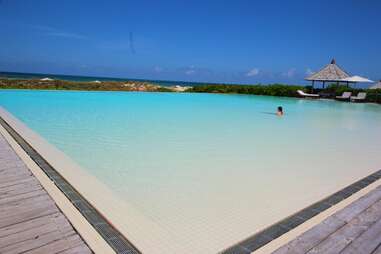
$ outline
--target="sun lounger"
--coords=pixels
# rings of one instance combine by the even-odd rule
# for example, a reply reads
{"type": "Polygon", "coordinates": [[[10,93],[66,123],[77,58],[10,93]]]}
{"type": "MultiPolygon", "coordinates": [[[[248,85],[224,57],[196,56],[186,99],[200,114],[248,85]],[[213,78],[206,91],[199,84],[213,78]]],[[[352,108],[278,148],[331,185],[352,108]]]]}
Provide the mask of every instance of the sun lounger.
{"type": "Polygon", "coordinates": [[[347,100],[349,101],[351,97],[352,93],[350,92],[345,92],[340,96],[336,96],[336,99],[339,100],[347,100]]]}
{"type": "Polygon", "coordinates": [[[366,97],[366,93],[364,92],[360,92],[356,95],[358,96],[352,96],[350,97],[351,101],[356,102],[360,102],[365,101],[366,97]]]}
{"type": "Polygon", "coordinates": [[[317,94],[313,94],[305,93],[305,92],[301,90],[297,90],[297,93],[301,96],[307,98],[317,98],[320,96],[317,94]]]}

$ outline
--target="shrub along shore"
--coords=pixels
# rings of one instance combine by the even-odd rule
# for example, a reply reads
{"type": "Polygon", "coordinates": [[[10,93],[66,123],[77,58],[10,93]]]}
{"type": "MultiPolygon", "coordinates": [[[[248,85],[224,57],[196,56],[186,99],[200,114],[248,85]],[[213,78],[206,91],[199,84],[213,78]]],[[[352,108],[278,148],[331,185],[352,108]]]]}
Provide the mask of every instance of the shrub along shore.
{"type": "Polygon", "coordinates": [[[28,89],[51,90],[72,90],[95,91],[141,91],[164,92],[170,92],[171,89],[153,84],[146,82],[133,81],[123,82],[108,81],[100,82],[79,82],[75,81],[53,80],[46,81],[40,80],[27,80],[5,79],[0,79],[0,89],[28,89]]]}
{"type": "Polygon", "coordinates": [[[199,85],[185,89],[182,87],[166,87],[147,82],[130,81],[126,82],[121,82],[107,81],[99,83],[93,82],[81,82],[57,80],[48,81],[36,80],[22,80],[0,79],[0,89],[30,89],[53,90],[74,90],[97,91],[138,91],[161,92],[170,92],[183,91],[193,93],[213,93],[236,94],[245,94],[290,97],[299,97],[297,90],[302,90],[309,93],[319,93],[324,98],[334,98],[344,92],[348,91],[355,95],[359,92],[367,92],[366,102],[372,102],[381,103],[381,89],[359,89],[333,84],[324,89],[314,89],[310,86],[305,87],[296,85],[273,84],[267,85],[238,85],[216,84],[211,84],[199,85]]]}
{"type": "Polygon", "coordinates": [[[291,97],[300,97],[297,92],[297,90],[302,90],[308,93],[317,93],[321,95],[321,98],[329,98],[333,99],[337,96],[342,95],[343,92],[352,92],[353,95],[357,95],[357,93],[362,92],[367,92],[366,102],[370,102],[381,103],[381,89],[360,89],[352,88],[344,86],[340,86],[333,84],[324,89],[314,89],[310,86],[285,85],[281,84],[259,85],[216,85],[208,84],[193,87],[186,92],[209,93],[220,93],[241,94],[264,95],[272,96],[291,97]]]}

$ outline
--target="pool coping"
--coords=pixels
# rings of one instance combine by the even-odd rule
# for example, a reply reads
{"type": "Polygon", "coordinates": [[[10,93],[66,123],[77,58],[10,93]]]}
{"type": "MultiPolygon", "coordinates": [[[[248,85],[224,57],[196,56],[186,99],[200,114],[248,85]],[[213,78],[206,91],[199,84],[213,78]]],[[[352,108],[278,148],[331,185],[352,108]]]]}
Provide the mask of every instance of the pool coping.
{"type": "Polygon", "coordinates": [[[350,203],[356,199],[370,191],[372,188],[381,184],[381,169],[359,180],[336,192],[321,200],[316,202],[309,206],[285,218],[243,240],[242,241],[227,248],[220,253],[226,254],[242,254],[259,253],[259,250],[282,236],[284,238],[279,242],[266,250],[261,250],[265,253],[269,253],[270,248],[274,252],[276,248],[290,240],[310,227],[317,224],[325,218],[345,205],[350,203]],[[316,221],[314,221],[307,226],[303,225],[318,216],[321,215],[316,221]],[[293,230],[297,230],[298,234],[293,233],[291,236],[286,235],[293,230]],[[370,187],[366,191],[366,187],[370,187]],[[353,200],[349,198],[353,196],[353,200]],[[343,203],[339,206],[342,201],[343,203]]]}
{"type": "MultiPolygon", "coordinates": [[[[117,195],[107,186],[94,176],[90,174],[69,157],[30,128],[8,111],[0,106],[0,116],[27,142],[42,156],[45,161],[49,164],[79,193],[106,219],[116,229],[131,243],[142,253],[150,253],[154,254],[169,253],[192,253],[191,249],[186,249],[175,240],[172,234],[164,229],[157,223],[139,211],[133,204],[122,199],[117,195]],[[147,231],[152,237],[147,237],[147,231]]],[[[36,164],[27,154],[27,157],[35,164],[36,164]]],[[[19,148],[24,152],[23,148],[19,148]]]]}
{"type": "Polygon", "coordinates": [[[272,253],[280,248],[285,245],[297,238],[304,233],[318,225],[324,223],[324,221],[331,217],[335,217],[336,213],[346,209],[346,207],[351,205],[356,202],[361,198],[374,191],[381,186],[381,178],[360,190],[349,197],[341,201],[337,204],[327,209],[319,214],[286,233],[277,238],[273,240],[269,243],[252,252],[252,254],[265,254],[272,253]]]}
{"type": "MultiPolygon", "coordinates": [[[[326,218],[324,214],[333,209],[336,210],[345,203],[352,202],[349,200],[362,193],[373,184],[380,182],[381,176],[381,170],[378,171],[356,182],[317,202],[282,220],[258,232],[238,243],[231,246],[219,253],[241,253],[245,254],[254,252],[256,253],[265,250],[263,253],[269,253],[268,249],[274,249],[274,247],[267,248],[271,245],[274,246],[279,245],[279,240],[283,241],[288,241],[295,233],[306,228],[306,224],[317,224],[316,217],[326,218]]],[[[107,234],[110,227],[114,229],[114,233],[119,233],[121,237],[132,248],[126,252],[117,252],[120,253],[141,253],[135,246],[130,243],[122,232],[117,229],[93,206],[67,181],[48,162],[10,125],[3,119],[2,114],[6,113],[12,115],[0,107],[0,129],[5,128],[7,133],[28,157],[42,172],[53,184],[57,189],[72,205],[82,219],[92,225],[90,225],[106,243],[107,234]],[[99,232],[96,227],[97,224],[101,225],[103,224],[96,221],[102,218],[108,225],[103,233],[99,232]],[[84,199],[81,201],[75,199],[77,194],[84,199]],[[94,223],[88,222],[88,218],[93,219],[96,217],[94,223]],[[16,138],[11,133],[12,131],[20,137],[16,138]],[[4,126],[3,122],[8,125],[8,129],[4,126]],[[50,177],[47,172],[53,173],[50,177]],[[25,142],[24,147],[21,143],[25,142]],[[62,178],[65,181],[61,182],[62,178]]],[[[116,246],[122,242],[115,241],[116,246]]],[[[17,128],[17,124],[11,121],[17,128]]],[[[110,237],[114,239],[114,235],[110,237]]],[[[101,253],[109,253],[102,251],[101,253]]]]}

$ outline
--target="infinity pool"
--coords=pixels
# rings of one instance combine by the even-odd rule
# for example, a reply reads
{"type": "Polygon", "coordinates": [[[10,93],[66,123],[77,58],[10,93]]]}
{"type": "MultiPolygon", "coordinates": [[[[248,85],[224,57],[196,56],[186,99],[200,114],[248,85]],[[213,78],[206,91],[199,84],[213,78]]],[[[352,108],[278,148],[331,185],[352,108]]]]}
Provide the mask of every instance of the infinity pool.
{"type": "MultiPolygon", "coordinates": [[[[381,105],[345,103],[325,100],[308,100],[258,96],[201,94],[155,93],[36,91],[0,90],[0,105],[38,134],[79,164],[86,173],[95,177],[112,191],[114,195],[137,211],[141,217],[154,224],[172,239],[167,246],[152,246],[162,250],[173,243],[181,253],[216,253],[248,237],[256,232],[317,201],[351,183],[379,169],[381,165],[381,105]],[[283,106],[285,113],[284,118],[274,115],[277,106],[283,106]]],[[[131,236],[140,230],[149,239],[155,239],[158,231],[152,231],[143,225],[139,228],[130,227],[131,236]]],[[[145,246],[136,242],[137,247],[144,250],[145,246]]]]}

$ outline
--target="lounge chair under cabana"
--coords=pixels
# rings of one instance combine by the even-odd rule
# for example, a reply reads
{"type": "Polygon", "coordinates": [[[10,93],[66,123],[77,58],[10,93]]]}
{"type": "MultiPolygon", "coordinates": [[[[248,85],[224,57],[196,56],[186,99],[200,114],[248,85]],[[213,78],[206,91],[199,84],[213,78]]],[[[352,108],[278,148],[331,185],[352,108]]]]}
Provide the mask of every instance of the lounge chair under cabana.
{"type": "Polygon", "coordinates": [[[366,97],[366,93],[364,92],[360,92],[356,95],[358,96],[352,96],[350,97],[351,101],[356,102],[361,102],[365,101],[366,97]]]}
{"type": "Polygon", "coordinates": [[[336,96],[336,99],[339,100],[347,100],[349,101],[351,97],[352,93],[350,92],[345,92],[340,96],[336,96]]]}
{"type": "Polygon", "coordinates": [[[301,96],[307,98],[318,98],[321,96],[318,94],[313,94],[305,93],[305,92],[301,90],[297,90],[297,93],[301,96]]]}

